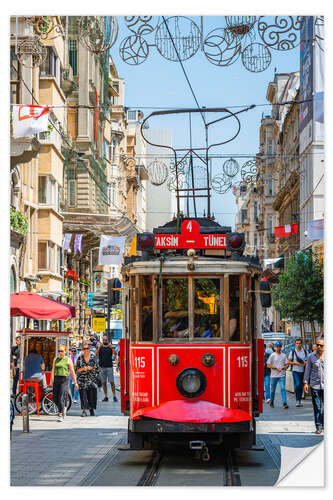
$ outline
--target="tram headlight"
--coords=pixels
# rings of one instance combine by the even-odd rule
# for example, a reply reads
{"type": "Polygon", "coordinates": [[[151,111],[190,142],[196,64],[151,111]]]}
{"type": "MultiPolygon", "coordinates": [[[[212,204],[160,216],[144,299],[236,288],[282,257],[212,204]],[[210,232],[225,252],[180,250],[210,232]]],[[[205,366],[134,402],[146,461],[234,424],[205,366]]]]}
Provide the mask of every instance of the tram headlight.
{"type": "Polygon", "coordinates": [[[191,398],[197,397],[203,393],[206,387],[207,383],[205,375],[199,370],[195,368],[188,368],[179,373],[177,378],[176,385],[178,390],[183,396],[191,398]]]}

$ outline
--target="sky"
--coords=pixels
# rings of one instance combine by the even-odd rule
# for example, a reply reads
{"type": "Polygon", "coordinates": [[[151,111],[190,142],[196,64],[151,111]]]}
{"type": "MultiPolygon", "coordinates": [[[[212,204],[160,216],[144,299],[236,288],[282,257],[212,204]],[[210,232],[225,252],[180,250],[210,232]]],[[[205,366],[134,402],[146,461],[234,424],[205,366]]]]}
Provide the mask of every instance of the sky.
{"type": "MultiPolygon", "coordinates": [[[[287,73],[299,70],[299,47],[283,52],[271,49],[272,60],[268,68],[261,73],[253,73],[245,69],[240,58],[230,66],[222,67],[211,64],[200,47],[195,55],[182,62],[199,105],[207,107],[223,107],[240,106],[232,111],[237,111],[252,104],[268,104],[248,111],[239,115],[241,129],[236,139],[227,144],[210,150],[213,154],[254,156],[258,152],[259,144],[259,129],[262,116],[270,113],[270,106],[266,98],[267,86],[274,78],[274,73],[287,73]]],[[[196,107],[196,103],[179,62],[169,61],[159,53],[155,44],[156,27],[151,34],[143,36],[148,45],[149,53],[144,62],[138,65],[129,65],[122,60],[119,54],[119,47],[124,39],[132,34],[127,27],[123,17],[118,16],[119,31],[117,40],[111,51],[119,76],[125,79],[125,106],[142,110],[145,118],[153,111],[163,108],[196,107]]],[[[148,121],[151,128],[172,128],[174,146],[180,148],[189,146],[189,120],[188,115],[153,117],[148,121]]],[[[220,224],[234,226],[236,209],[234,195],[230,191],[223,195],[212,192],[212,211],[220,224]]],[[[236,130],[236,123],[232,117],[220,124],[212,126],[209,144],[226,140],[233,136],[236,130]]],[[[198,113],[192,120],[192,146],[202,147],[204,143],[204,131],[202,119],[198,113]]],[[[226,26],[224,16],[203,16],[203,27],[204,39],[213,30],[226,26]]],[[[212,177],[222,171],[223,164],[227,158],[214,158],[212,166],[212,177]]],[[[207,201],[199,198],[198,215],[202,215],[207,201]]],[[[191,20],[200,27],[200,16],[191,16],[189,21],[184,21],[189,26],[191,20]]],[[[163,18],[154,15],[150,24],[157,27],[163,18]]],[[[240,167],[247,159],[238,158],[240,167]]],[[[213,121],[218,115],[207,114],[213,121]]],[[[270,16],[267,20],[273,22],[274,18],[270,16]]],[[[255,42],[261,41],[257,34],[255,42]]],[[[195,164],[195,169],[200,172],[197,167],[198,160],[195,164]]]]}

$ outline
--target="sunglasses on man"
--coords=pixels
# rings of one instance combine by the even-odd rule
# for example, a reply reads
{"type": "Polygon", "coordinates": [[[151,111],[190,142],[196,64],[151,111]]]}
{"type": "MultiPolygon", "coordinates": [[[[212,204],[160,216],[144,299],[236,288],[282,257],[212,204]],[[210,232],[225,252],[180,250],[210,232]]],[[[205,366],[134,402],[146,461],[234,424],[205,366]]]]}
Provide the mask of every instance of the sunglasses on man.
{"type": "Polygon", "coordinates": [[[324,347],[324,344],[320,344],[318,343],[316,344],[318,348],[318,345],[320,347],[324,347]]]}

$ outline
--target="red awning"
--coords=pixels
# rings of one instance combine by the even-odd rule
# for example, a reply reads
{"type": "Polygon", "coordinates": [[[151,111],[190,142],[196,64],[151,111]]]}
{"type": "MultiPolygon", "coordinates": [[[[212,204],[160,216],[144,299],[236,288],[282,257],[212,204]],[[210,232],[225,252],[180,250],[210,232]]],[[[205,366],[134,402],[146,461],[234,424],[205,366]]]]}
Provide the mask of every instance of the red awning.
{"type": "Polygon", "coordinates": [[[68,304],[65,304],[61,303],[50,297],[45,297],[49,300],[51,300],[68,308],[70,312],[72,318],[76,317],[76,311],[75,307],[68,304]]]}
{"type": "Polygon", "coordinates": [[[143,408],[134,413],[133,418],[146,417],[177,422],[208,423],[226,423],[248,421],[252,419],[252,418],[247,412],[236,409],[230,409],[220,405],[203,400],[195,401],[173,400],[162,404],[154,408],[143,408]]]}
{"type": "Polygon", "coordinates": [[[10,301],[10,312],[11,316],[22,316],[35,319],[64,320],[74,317],[70,306],[54,301],[31,292],[24,291],[17,293],[11,294],[10,301]]]}

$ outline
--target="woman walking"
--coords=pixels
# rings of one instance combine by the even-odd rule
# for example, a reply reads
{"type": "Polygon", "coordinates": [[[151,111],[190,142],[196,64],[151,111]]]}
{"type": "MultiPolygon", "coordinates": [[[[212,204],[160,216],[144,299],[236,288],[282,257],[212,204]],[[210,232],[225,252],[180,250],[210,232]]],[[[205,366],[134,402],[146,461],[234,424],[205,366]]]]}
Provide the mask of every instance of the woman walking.
{"type": "Polygon", "coordinates": [[[75,388],[78,389],[77,381],[73,363],[69,357],[65,355],[66,351],[66,345],[59,345],[58,352],[58,357],[54,359],[51,374],[50,386],[54,385],[53,386],[53,400],[57,406],[59,411],[58,419],[59,423],[63,421],[66,414],[65,396],[69,389],[68,386],[69,374],[69,370],[74,382],[75,388]]]}
{"type": "Polygon", "coordinates": [[[97,382],[96,382],[98,366],[95,355],[91,352],[89,344],[85,342],[82,347],[82,351],[76,362],[76,371],[78,375],[78,382],[82,413],[81,416],[83,417],[87,416],[86,411],[89,409],[91,417],[95,415],[95,411],[97,404],[97,382]]]}

